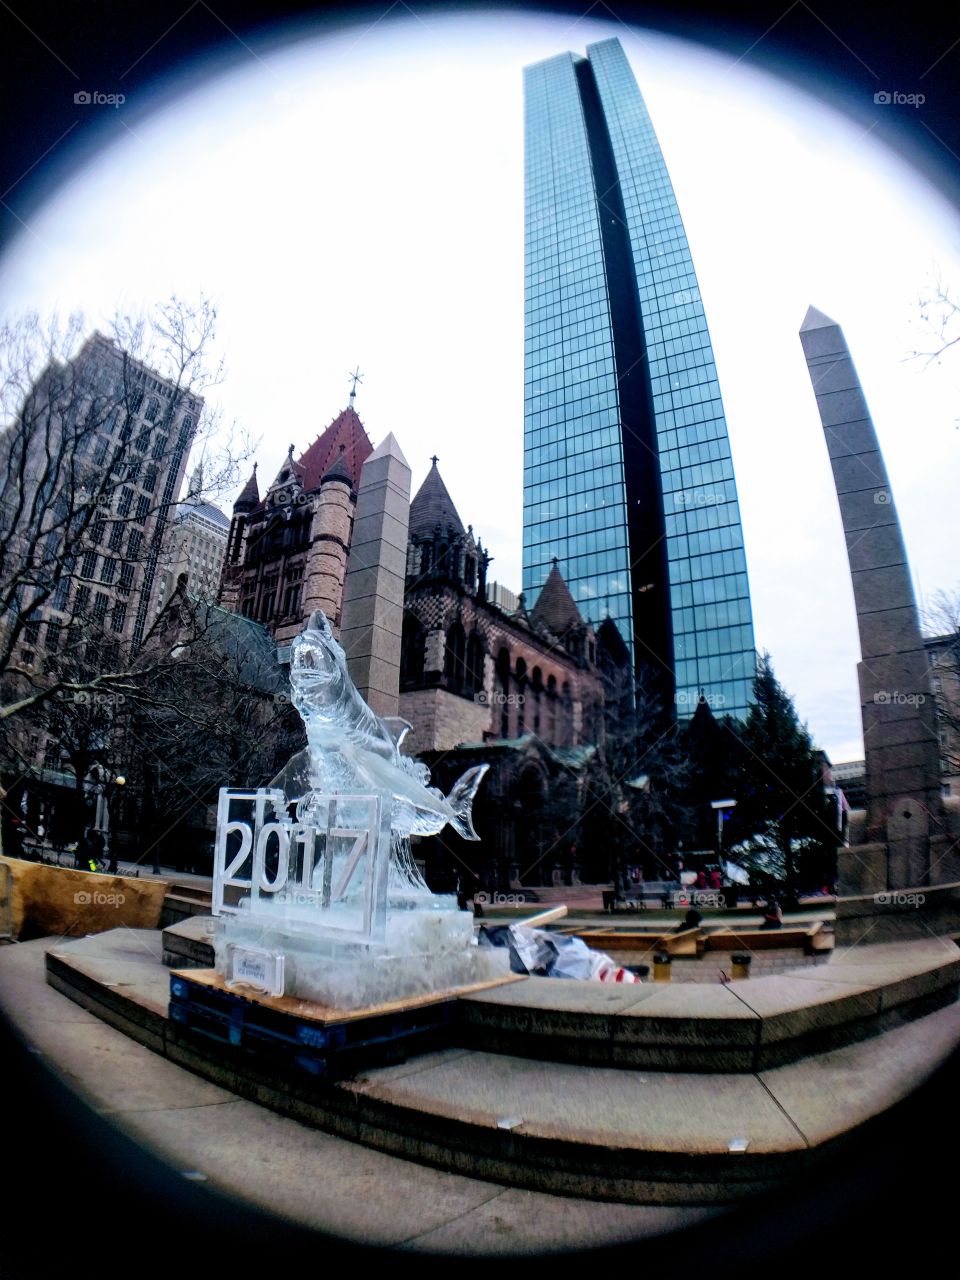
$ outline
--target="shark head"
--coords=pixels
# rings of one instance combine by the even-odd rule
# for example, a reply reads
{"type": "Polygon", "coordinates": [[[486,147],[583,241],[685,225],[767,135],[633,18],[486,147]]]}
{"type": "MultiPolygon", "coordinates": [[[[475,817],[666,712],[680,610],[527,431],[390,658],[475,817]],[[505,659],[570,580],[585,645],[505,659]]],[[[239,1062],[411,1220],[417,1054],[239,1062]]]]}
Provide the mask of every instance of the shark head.
{"type": "Polygon", "coordinates": [[[333,634],[326,616],[320,610],[312,614],[303,630],[292,642],[290,670],[291,700],[308,727],[311,720],[328,722],[336,719],[348,689],[345,654],[333,634]]]}

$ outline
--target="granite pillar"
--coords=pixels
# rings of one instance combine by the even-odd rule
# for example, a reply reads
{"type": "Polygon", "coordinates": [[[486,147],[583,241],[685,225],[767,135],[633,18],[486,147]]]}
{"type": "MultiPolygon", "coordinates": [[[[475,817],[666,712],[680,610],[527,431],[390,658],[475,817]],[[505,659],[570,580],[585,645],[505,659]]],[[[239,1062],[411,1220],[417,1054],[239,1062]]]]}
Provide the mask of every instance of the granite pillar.
{"type": "Polygon", "coordinates": [[[404,585],[408,534],[411,471],[392,433],[369,455],[362,467],[343,594],[340,640],[347,657],[349,672],[362,696],[379,716],[397,716],[398,709],[404,585]]]}
{"type": "MultiPolygon", "coordinates": [[[[864,818],[851,824],[851,846],[839,852],[839,892],[840,896],[883,895],[883,890],[913,888],[943,881],[942,869],[931,865],[931,838],[946,833],[935,706],[909,568],[890,483],[866,402],[840,326],[811,306],[799,333],[819,410],[837,492],[855,600],[861,652],[858,674],[865,751],[867,806],[864,818]]],[[[838,942],[841,934],[841,910],[838,904],[838,942]]]]}

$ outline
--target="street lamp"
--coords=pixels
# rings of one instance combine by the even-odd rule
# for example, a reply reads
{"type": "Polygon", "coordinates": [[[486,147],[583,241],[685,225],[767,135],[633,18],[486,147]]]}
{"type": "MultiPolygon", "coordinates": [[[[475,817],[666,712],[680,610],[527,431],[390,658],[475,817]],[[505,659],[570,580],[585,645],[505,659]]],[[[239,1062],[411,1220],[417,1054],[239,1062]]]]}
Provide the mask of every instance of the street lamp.
{"type": "Polygon", "coordinates": [[[737,806],[736,799],[724,799],[711,802],[711,806],[717,813],[717,852],[720,860],[722,872],[722,831],[725,812],[737,806]]]}

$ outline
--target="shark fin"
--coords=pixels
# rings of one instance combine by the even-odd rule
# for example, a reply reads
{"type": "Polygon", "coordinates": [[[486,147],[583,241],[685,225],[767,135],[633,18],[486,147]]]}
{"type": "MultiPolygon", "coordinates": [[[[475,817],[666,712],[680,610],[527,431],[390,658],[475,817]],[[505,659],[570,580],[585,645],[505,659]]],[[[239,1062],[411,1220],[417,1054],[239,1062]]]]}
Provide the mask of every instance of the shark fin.
{"type": "Polygon", "coordinates": [[[467,770],[454,785],[446,799],[454,814],[450,821],[450,825],[463,839],[474,841],[479,840],[472,823],[472,805],[479,786],[490,766],[486,763],[467,770]]]}

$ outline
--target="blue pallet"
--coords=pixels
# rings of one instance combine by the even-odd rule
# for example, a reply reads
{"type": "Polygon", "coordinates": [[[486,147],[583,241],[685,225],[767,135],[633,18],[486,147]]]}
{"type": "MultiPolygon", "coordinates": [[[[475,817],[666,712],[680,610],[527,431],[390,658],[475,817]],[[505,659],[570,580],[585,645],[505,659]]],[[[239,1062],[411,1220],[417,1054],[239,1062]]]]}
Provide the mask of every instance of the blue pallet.
{"type": "Polygon", "coordinates": [[[282,1066],[287,1065],[319,1078],[342,1077],[381,1062],[449,1044],[454,1021],[454,1000],[427,1006],[323,1025],[296,1017],[237,994],[198,984],[181,975],[171,975],[169,1014],[171,1021],[190,1033],[282,1066]]]}

